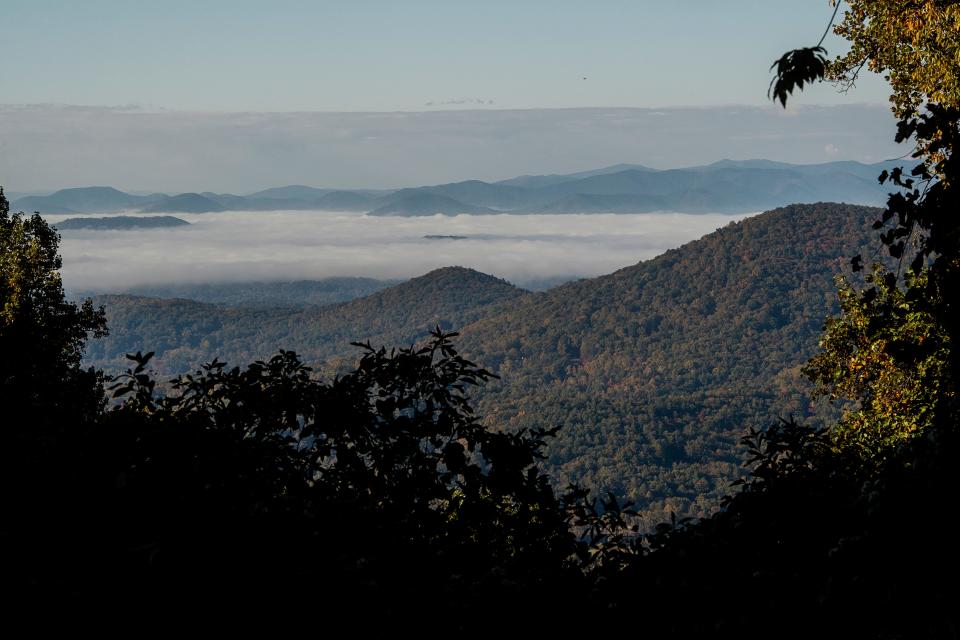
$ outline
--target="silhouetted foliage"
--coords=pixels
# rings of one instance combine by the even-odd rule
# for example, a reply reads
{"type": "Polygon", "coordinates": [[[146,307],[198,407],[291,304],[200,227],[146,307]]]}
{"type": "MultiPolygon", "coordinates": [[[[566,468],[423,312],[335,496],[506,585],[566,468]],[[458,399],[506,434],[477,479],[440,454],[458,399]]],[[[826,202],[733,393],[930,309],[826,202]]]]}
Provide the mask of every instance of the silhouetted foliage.
{"type": "Polygon", "coordinates": [[[959,560],[950,527],[933,514],[949,502],[957,484],[950,469],[958,451],[955,438],[920,438],[901,450],[881,473],[865,479],[859,458],[834,451],[830,434],[787,421],[745,437],[753,473],[743,481],[741,491],[726,501],[723,512],[698,522],[669,522],[647,536],[632,538],[617,551],[629,559],[614,571],[601,572],[593,598],[615,616],[642,609],[645,631],[671,637],[733,637],[752,638],[867,637],[890,638],[953,637],[956,627],[956,586],[950,578],[959,560]]]}
{"type": "Polygon", "coordinates": [[[235,614],[253,598],[265,615],[296,602],[310,602],[312,614],[363,615],[368,624],[416,625],[425,617],[461,629],[485,606],[516,613],[539,603],[564,601],[578,578],[570,516],[536,464],[547,432],[497,433],[482,426],[467,401],[467,391],[493,375],[459,356],[439,326],[425,345],[388,352],[365,344],[358,368],[329,382],[319,381],[289,350],[241,369],[215,361],[160,388],[148,368],[153,353],[129,355],[130,369],[111,380],[109,407],[98,375],[78,368],[86,333],[103,333],[103,313],[65,303],[58,273],[57,236],[40,217],[9,216],[3,199],[0,238],[4,249],[0,286],[5,319],[0,337],[5,375],[0,381],[5,406],[2,498],[5,509],[0,535],[3,594],[13,606],[66,603],[154,609],[192,605],[209,615],[223,607],[235,614]]]}
{"type": "Polygon", "coordinates": [[[93,391],[99,383],[93,371],[81,371],[80,364],[87,336],[99,338],[107,335],[103,309],[96,310],[88,299],[79,306],[65,300],[59,273],[61,260],[57,252],[59,236],[38,214],[27,217],[20,213],[10,213],[8,201],[0,187],[0,333],[0,387],[4,406],[17,406],[49,417],[61,406],[71,413],[80,410],[86,415],[96,411],[98,399],[93,391]],[[84,403],[82,396],[92,399],[93,403],[84,403]]]}
{"type": "MultiPolygon", "coordinates": [[[[492,376],[456,354],[448,334],[437,329],[425,346],[388,352],[366,345],[357,369],[330,382],[318,382],[291,351],[241,369],[216,361],[171,382],[173,393],[162,395],[148,369],[152,353],[131,355],[132,366],[108,387],[115,404],[91,420],[67,420],[70,429],[52,445],[37,474],[44,482],[14,484],[20,498],[9,511],[4,540],[4,588],[21,604],[70,601],[91,606],[104,599],[123,607],[168,607],[178,602],[198,604],[205,614],[225,609],[238,616],[240,603],[255,599],[261,612],[280,611],[292,598],[310,602],[312,614],[364,616],[365,625],[415,627],[426,616],[453,629],[468,627],[472,616],[492,606],[506,615],[520,614],[539,603],[565,601],[578,578],[569,515],[536,465],[546,432],[499,434],[480,425],[466,399],[466,390],[492,376]]],[[[49,432],[26,417],[23,425],[34,439],[43,440],[49,432]]],[[[22,454],[24,443],[13,443],[7,453],[22,454]]]]}
{"type": "Polygon", "coordinates": [[[771,70],[776,69],[776,75],[771,81],[768,91],[768,96],[786,106],[787,98],[796,89],[802,90],[805,84],[811,84],[815,81],[822,80],[825,74],[827,50],[820,46],[792,50],[786,53],[771,66],[771,70]]]}

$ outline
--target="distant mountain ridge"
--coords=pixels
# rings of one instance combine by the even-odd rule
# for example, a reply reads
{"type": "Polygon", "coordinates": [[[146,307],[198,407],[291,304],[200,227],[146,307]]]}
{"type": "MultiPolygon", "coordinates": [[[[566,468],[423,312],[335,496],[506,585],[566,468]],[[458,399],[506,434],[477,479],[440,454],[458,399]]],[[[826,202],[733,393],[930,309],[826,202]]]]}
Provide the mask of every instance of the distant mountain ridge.
{"type": "Polygon", "coordinates": [[[26,196],[11,203],[14,209],[52,214],[132,212],[203,213],[230,210],[262,211],[281,210],[323,210],[361,212],[372,215],[413,216],[444,214],[642,213],[661,211],[688,213],[749,213],[793,204],[829,201],[868,205],[883,205],[889,188],[878,184],[877,177],[882,171],[909,164],[893,160],[870,165],[851,161],[799,165],[760,159],[746,160],[723,160],[703,166],[661,170],[630,163],[563,175],[528,175],[492,183],[476,180],[391,190],[336,190],[297,185],[267,189],[244,196],[209,192],[200,193],[133,195],[108,187],[67,188],[47,196],[26,196]]]}
{"type": "Polygon", "coordinates": [[[123,192],[111,187],[88,187],[64,189],[47,196],[29,196],[18,199],[12,203],[12,208],[27,211],[39,211],[50,214],[99,213],[110,213],[124,211],[138,210],[148,207],[166,197],[162,194],[138,196],[123,192]]]}
{"type": "Polygon", "coordinates": [[[164,198],[146,207],[141,211],[149,213],[169,212],[188,213],[200,213],[224,211],[227,207],[211,198],[197,193],[185,193],[164,198]]]}
{"type": "Polygon", "coordinates": [[[485,207],[465,204],[449,196],[416,190],[413,193],[404,194],[369,212],[369,215],[380,216],[425,216],[448,213],[467,214],[489,214],[497,212],[485,207]]]}

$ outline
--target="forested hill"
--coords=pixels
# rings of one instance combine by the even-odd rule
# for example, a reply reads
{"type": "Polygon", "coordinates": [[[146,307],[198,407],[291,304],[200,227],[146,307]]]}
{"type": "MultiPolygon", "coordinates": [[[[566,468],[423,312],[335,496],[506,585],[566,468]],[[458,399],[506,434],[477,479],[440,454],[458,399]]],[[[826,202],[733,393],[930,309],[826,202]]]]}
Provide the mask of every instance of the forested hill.
{"type": "Polygon", "coordinates": [[[834,276],[846,267],[850,256],[876,236],[869,228],[878,210],[834,203],[784,207],[728,226],[659,257],[603,277],[570,283],[521,301],[506,311],[465,328],[460,343],[466,356],[501,374],[501,381],[487,385],[478,407],[492,422],[513,428],[563,426],[550,447],[548,465],[562,483],[571,480],[631,497],[642,509],[673,510],[679,514],[702,513],[713,507],[741,472],[737,442],[749,427],[761,427],[782,416],[807,417],[817,409],[809,402],[808,387],[799,375],[800,365],[815,352],[824,318],[837,310],[834,276]]]}
{"type": "Polygon", "coordinates": [[[858,248],[866,246],[874,253],[876,208],[820,203],[778,209],[733,224],[654,259],[602,277],[569,283],[536,295],[497,279],[465,268],[446,268],[347,303],[312,309],[231,308],[188,301],[104,296],[111,336],[91,343],[87,362],[113,371],[125,367],[124,352],[157,350],[156,367],[163,375],[189,371],[216,356],[234,365],[274,354],[278,348],[295,349],[310,364],[346,355],[352,364],[359,352],[348,343],[370,339],[376,345],[407,345],[425,335],[436,324],[463,332],[457,343],[465,356],[502,376],[478,392],[478,408],[489,423],[509,428],[563,426],[549,446],[547,466],[561,484],[572,479],[594,489],[609,489],[633,499],[658,522],[669,509],[681,515],[709,512],[741,472],[737,442],[749,427],[762,427],[782,416],[807,417],[828,407],[812,405],[799,367],[814,353],[825,316],[837,311],[834,275],[842,271],[858,248]]]}
{"type": "MultiPolygon", "coordinates": [[[[119,292],[134,295],[161,298],[181,298],[224,305],[250,307],[296,307],[319,306],[345,302],[368,295],[398,284],[400,280],[380,280],[362,277],[329,277],[318,280],[307,280],[283,282],[262,282],[258,281],[215,283],[185,283],[158,285],[142,285],[119,292]]],[[[86,297],[90,295],[79,292],[75,297],[86,297]]]]}
{"type": "Polygon", "coordinates": [[[128,364],[123,354],[141,350],[156,351],[154,366],[161,375],[171,375],[192,370],[216,356],[235,365],[272,355],[280,348],[294,349],[310,362],[318,362],[335,356],[358,352],[349,342],[369,340],[378,345],[407,345],[424,338],[436,324],[446,329],[463,326],[500,310],[503,304],[531,294],[500,279],[460,266],[440,269],[362,298],[339,304],[315,308],[265,308],[227,307],[180,299],[173,300],[124,295],[97,296],[95,302],[106,307],[110,335],[106,339],[90,341],[86,362],[113,372],[123,370],[128,364]]]}

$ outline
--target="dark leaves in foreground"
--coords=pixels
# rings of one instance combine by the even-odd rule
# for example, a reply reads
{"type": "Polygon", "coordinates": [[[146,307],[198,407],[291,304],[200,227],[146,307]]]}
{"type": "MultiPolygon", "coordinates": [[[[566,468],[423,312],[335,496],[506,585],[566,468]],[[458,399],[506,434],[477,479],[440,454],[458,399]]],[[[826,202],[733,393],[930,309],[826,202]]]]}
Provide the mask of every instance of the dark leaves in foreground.
{"type": "MultiPolygon", "coordinates": [[[[116,515],[147,538],[125,541],[121,548],[148,546],[150,557],[112,552],[116,570],[140,576],[162,561],[172,576],[185,569],[231,594],[261,593],[261,584],[280,579],[348,606],[350,597],[391,608],[381,617],[396,620],[416,614],[415,599],[447,603],[452,618],[460,607],[496,600],[498,607],[519,606],[514,589],[536,599],[553,593],[576,576],[570,518],[536,463],[548,431],[505,433],[488,429],[478,421],[465,393],[494,376],[456,353],[449,334],[437,328],[424,346],[389,350],[365,344],[357,369],[328,382],[320,381],[290,350],[242,369],[216,361],[171,382],[174,393],[158,397],[153,379],[144,372],[151,354],[132,354],[133,367],[113,381],[112,391],[122,401],[104,417],[118,456],[112,463],[123,487],[125,509],[116,515]],[[327,575],[332,582],[312,582],[309,575],[327,575]]],[[[167,583],[167,588],[192,589],[191,584],[167,583]]]]}
{"type": "Polygon", "coordinates": [[[810,84],[824,78],[827,52],[822,46],[798,48],[787,52],[772,64],[770,69],[775,71],[775,75],[768,88],[768,97],[781,103],[785,108],[788,95],[792,94],[795,89],[802,90],[805,84],[810,84]]]}

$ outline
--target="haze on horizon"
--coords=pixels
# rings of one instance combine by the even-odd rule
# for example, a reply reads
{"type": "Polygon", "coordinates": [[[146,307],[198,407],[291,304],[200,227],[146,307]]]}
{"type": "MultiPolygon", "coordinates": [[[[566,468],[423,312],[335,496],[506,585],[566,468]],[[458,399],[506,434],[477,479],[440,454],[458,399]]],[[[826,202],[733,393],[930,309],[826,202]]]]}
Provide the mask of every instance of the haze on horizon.
{"type": "Polygon", "coordinates": [[[246,194],[265,188],[294,184],[333,188],[397,188],[475,179],[493,181],[529,174],[570,173],[622,163],[636,163],[662,169],[708,164],[721,159],[765,159],[804,164],[844,160],[873,163],[903,155],[905,149],[893,143],[896,123],[885,105],[798,106],[787,111],[771,106],[554,109],[368,113],[209,113],[128,108],[57,106],[0,106],[0,183],[12,193],[49,192],[68,187],[111,186],[130,192],[223,192],[246,194]]]}
{"type": "MultiPolygon", "coordinates": [[[[663,169],[707,164],[725,158],[810,163],[849,160],[872,163],[900,156],[883,80],[866,73],[855,91],[841,95],[830,84],[810,87],[783,110],[765,98],[770,62],[789,47],[815,43],[831,15],[825,0],[821,12],[788,0],[666,3],[610,0],[597,6],[559,0],[513,3],[494,1],[475,6],[431,0],[309,3],[281,0],[268,4],[226,2],[143,4],[111,0],[95,3],[11,1],[4,5],[5,55],[0,58],[0,183],[11,196],[99,184],[139,193],[206,191],[245,194],[289,183],[331,188],[395,188],[475,179],[494,181],[526,174],[572,173],[627,162],[663,169]]],[[[159,281],[315,278],[331,275],[412,276],[438,266],[462,264],[515,280],[562,275],[596,275],[637,262],[707,233],[734,216],[550,216],[398,220],[257,212],[196,218],[188,229],[69,235],[63,243],[65,281],[72,288],[112,288],[159,281]],[[439,245],[421,236],[448,233],[459,224],[478,238],[439,245]],[[549,224],[550,238],[535,227],[549,224]]],[[[828,38],[826,47],[839,54],[839,39],[828,38]]]]}
{"type": "MultiPolygon", "coordinates": [[[[429,0],[303,3],[169,2],[161,6],[115,0],[87,3],[11,0],[4,5],[5,53],[0,59],[0,184],[16,194],[102,184],[137,192],[208,191],[242,193],[289,184],[337,188],[391,188],[474,179],[497,180],[524,174],[576,172],[622,162],[670,169],[731,159],[764,158],[801,164],[846,159],[870,163],[904,154],[892,141],[896,128],[884,100],[889,90],[882,79],[865,72],[856,89],[844,95],[828,84],[806,88],[785,112],[766,100],[770,63],[788,47],[813,44],[830,18],[830,8],[785,0],[669,3],[609,0],[596,6],[562,0],[470,5],[429,0]]],[[[844,41],[830,35],[825,43],[831,54],[840,53],[844,41]]]]}

